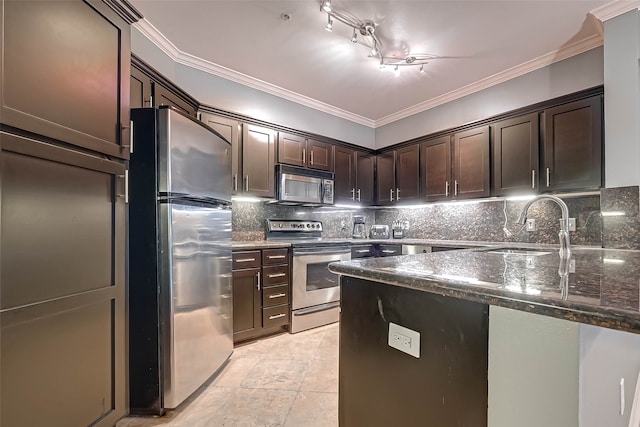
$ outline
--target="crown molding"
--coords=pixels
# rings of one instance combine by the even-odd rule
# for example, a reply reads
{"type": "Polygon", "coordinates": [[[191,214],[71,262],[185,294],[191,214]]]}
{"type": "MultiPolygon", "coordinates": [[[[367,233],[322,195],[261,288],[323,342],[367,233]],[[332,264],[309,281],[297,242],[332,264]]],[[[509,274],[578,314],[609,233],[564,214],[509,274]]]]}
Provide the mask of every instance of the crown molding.
{"type": "Polygon", "coordinates": [[[616,0],[597,8],[591,11],[590,13],[602,22],[632,10],[640,8],[640,1],[622,0],[616,0]]]}
{"type": "Polygon", "coordinates": [[[375,129],[375,121],[300,94],[238,72],[184,52],[179,49],[150,23],[143,19],[133,25],[146,37],[175,62],[218,76],[223,78],[279,97],[308,107],[375,129]]]}
{"type": "MultiPolygon", "coordinates": [[[[524,63],[455,90],[376,120],[370,119],[330,105],[230,69],[181,51],[151,24],[145,18],[132,25],[175,62],[203,71],[282,98],[374,129],[452,101],[504,82],[603,45],[603,34],[596,34],[524,63]]],[[[625,1],[617,1],[613,3],[632,3],[625,1]]]]}
{"type": "Polygon", "coordinates": [[[376,121],[376,127],[380,127],[455,100],[472,94],[555,63],[603,45],[603,40],[601,35],[594,35],[587,38],[519,65],[498,73],[455,90],[431,99],[377,120],[376,121]]]}

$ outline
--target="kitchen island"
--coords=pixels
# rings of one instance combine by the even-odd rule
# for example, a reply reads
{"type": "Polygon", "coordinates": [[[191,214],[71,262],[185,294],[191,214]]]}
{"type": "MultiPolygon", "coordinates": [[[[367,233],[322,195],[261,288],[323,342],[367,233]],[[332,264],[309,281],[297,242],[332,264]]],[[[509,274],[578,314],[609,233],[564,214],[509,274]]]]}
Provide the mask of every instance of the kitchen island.
{"type": "Polygon", "coordinates": [[[548,426],[627,425],[633,400],[640,350],[640,252],[594,248],[574,248],[571,260],[564,263],[553,248],[502,249],[488,248],[395,257],[357,260],[329,265],[331,270],[342,275],[342,300],[340,358],[340,425],[388,425],[393,422],[399,425],[476,426],[543,425],[548,426]],[[632,356],[631,376],[602,379],[598,375],[607,370],[593,363],[590,351],[596,351],[600,333],[611,331],[622,345],[606,345],[611,366],[628,364],[625,356],[632,356]],[[401,347],[418,346],[419,358],[391,347],[393,341],[401,347]],[[390,330],[391,323],[420,333],[418,342],[410,332],[390,330]],[[612,396],[609,400],[596,396],[600,391],[612,396]],[[590,405],[591,400],[599,400],[601,407],[590,405]]]}

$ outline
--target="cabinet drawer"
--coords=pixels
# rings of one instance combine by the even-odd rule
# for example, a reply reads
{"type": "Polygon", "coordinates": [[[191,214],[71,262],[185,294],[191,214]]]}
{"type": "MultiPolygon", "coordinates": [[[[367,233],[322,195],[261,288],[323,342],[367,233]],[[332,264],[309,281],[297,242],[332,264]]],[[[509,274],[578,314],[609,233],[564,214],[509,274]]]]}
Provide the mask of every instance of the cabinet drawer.
{"type": "Polygon", "coordinates": [[[388,245],[382,244],[379,246],[378,255],[380,257],[392,256],[401,255],[402,253],[402,246],[400,245],[388,245]]]}
{"type": "Polygon", "coordinates": [[[263,250],[262,257],[262,261],[263,265],[267,265],[288,264],[289,260],[288,249],[286,248],[279,248],[277,249],[267,249],[263,250]]]}
{"type": "Polygon", "coordinates": [[[269,328],[284,325],[289,323],[289,304],[284,304],[280,305],[266,308],[263,308],[263,328],[269,328]]]}
{"type": "Polygon", "coordinates": [[[376,256],[375,249],[373,245],[360,245],[356,246],[351,246],[351,259],[357,258],[374,257],[376,256]]]}
{"type": "Polygon", "coordinates": [[[263,286],[267,287],[276,285],[287,284],[289,283],[289,265],[283,265],[277,266],[263,267],[263,286]]]}
{"type": "Polygon", "coordinates": [[[233,270],[245,269],[252,268],[259,268],[261,265],[261,254],[259,250],[254,251],[248,251],[234,252],[232,253],[233,265],[233,270]]]}
{"type": "Polygon", "coordinates": [[[289,284],[284,285],[269,287],[263,289],[262,299],[262,303],[263,307],[265,307],[284,304],[288,304],[289,300],[289,284]]]}

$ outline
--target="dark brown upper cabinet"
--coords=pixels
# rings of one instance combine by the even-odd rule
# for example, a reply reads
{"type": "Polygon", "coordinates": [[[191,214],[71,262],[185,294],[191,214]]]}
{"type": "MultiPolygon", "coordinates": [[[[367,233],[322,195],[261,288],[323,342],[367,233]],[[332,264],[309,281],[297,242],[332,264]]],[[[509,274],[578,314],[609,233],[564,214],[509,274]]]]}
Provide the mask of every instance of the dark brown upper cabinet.
{"type": "Polygon", "coordinates": [[[240,142],[241,127],[241,123],[236,120],[203,112],[199,114],[200,120],[216,131],[228,141],[231,143],[232,149],[232,174],[231,178],[232,182],[232,191],[236,193],[240,191],[240,181],[241,173],[240,152],[241,140],[240,142]]]}
{"type": "Polygon", "coordinates": [[[420,147],[418,143],[410,146],[396,150],[396,190],[395,197],[397,203],[416,201],[420,197],[419,188],[420,179],[419,168],[419,161],[420,147]]]}
{"type": "Polygon", "coordinates": [[[197,111],[200,103],[156,70],[134,55],[132,59],[130,82],[131,89],[130,96],[130,100],[131,108],[170,106],[193,118],[197,117],[197,111]]]}
{"type": "Polygon", "coordinates": [[[547,109],[542,114],[543,155],[544,161],[540,187],[541,191],[568,190],[598,188],[602,185],[602,96],[596,96],[547,109]]]}
{"type": "Polygon", "coordinates": [[[320,170],[333,171],[333,145],[296,135],[280,132],[278,136],[278,163],[286,164],[320,170]]]}
{"type": "Polygon", "coordinates": [[[5,65],[1,71],[2,88],[0,117],[4,124],[90,150],[121,158],[129,158],[130,49],[130,24],[141,17],[130,15],[132,19],[126,20],[124,13],[117,13],[103,1],[4,1],[0,13],[2,60],[5,65]]]}
{"type": "Polygon", "coordinates": [[[489,136],[490,134],[488,125],[453,134],[453,165],[452,169],[453,179],[453,197],[459,199],[490,196],[490,145],[489,136]]]}
{"type": "Polygon", "coordinates": [[[417,144],[377,155],[377,204],[395,204],[405,202],[416,201],[419,197],[419,183],[420,179],[419,170],[419,146],[417,144]]]}
{"type": "Polygon", "coordinates": [[[539,184],[539,119],[538,113],[532,113],[523,116],[505,120],[492,124],[493,182],[493,195],[498,196],[504,196],[516,194],[537,192],[539,184]]]}
{"type": "Polygon", "coordinates": [[[260,126],[245,123],[242,127],[242,180],[241,187],[243,192],[249,195],[272,198],[275,196],[275,155],[276,151],[275,146],[278,132],[272,129],[260,126]]]}
{"type": "Polygon", "coordinates": [[[395,168],[396,164],[395,159],[395,151],[389,151],[389,152],[378,154],[376,157],[376,169],[375,173],[376,181],[376,204],[392,204],[395,200],[395,168]]]}
{"type": "Polygon", "coordinates": [[[340,146],[335,146],[334,157],[334,168],[335,172],[334,195],[336,203],[345,202],[357,202],[367,205],[371,204],[373,200],[374,167],[375,157],[371,154],[340,146]]]}
{"type": "Polygon", "coordinates": [[[425,142],[421,144],[421,167],[423,194],[426,201],[432,201],[443,200],[449,198],[451,193],[451,136],[447,135],[442,137],[425,142]]]}
{"type": "Polygon", "coordinates": [[[489,126],[484,126],[437,138],[423,143],[422,148],[421,172],[423,177],[424,199],[430,201],[453,199],[460,199],[489,196],[490,192],[490,159],[489,126]]]}

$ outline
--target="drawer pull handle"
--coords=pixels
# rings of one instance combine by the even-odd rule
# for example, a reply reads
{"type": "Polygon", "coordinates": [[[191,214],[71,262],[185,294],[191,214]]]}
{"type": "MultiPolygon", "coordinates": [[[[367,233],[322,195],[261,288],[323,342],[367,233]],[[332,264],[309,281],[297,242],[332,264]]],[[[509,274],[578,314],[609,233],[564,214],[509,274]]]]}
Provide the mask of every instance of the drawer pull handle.
{"type": "Polygon", "coordinates": [[[364,249],[362,250],[356,250],[356,253],[368,253],[372,251],[369,249],[364,249]]]}
{"type": "Polygon", "coordinates": [[[284,313],[279,314],[270,316],[269,315],[269,320],[271,320],[279,318],[286,316],[286,314],[284,313]]]}
{"type": "Polygon", "coordinates": [[[271,259],[283,259],[287,256],[285,255],[268,255],[268,258],[271,259]]]}
{"type": "Polygon", "coordinates": [[[278,273],[276,274],[268,274],[268,277],[271,278],[283,277],[286,276],[286,273],[278,273]]]}
{"type": "Polygon", "coordinates": [[[236,262],[239,263],[249,262],[256,261],[256,259],[254,258],[245,258],[241,259],[237,259],[236,262]]]}
{"type": "Polygon", "coordinates": [[[397,251],[393,250],[382,250],[382,253],[388,254],[391,253],[397,253],[397,251]]]}
{"type": "Polygon", "coordinates": [[[277,294],[273,294],[268,296],[269,299],[272,299],[284,297],[287,295],[284,293],[279,293],[277,294]]]}

